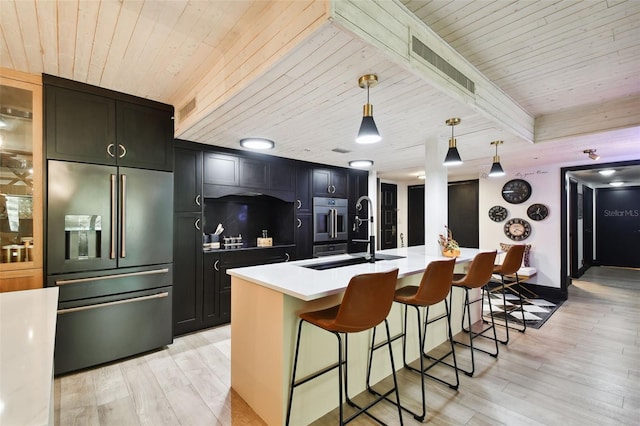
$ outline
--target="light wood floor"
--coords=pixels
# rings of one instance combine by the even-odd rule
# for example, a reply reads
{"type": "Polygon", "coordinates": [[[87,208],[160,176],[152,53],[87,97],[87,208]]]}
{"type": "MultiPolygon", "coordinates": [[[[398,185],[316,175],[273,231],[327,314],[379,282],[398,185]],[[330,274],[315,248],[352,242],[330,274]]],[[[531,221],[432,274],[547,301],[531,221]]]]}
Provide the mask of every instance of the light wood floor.
{"type": "MultiPolygon", "coordinates": [[[[498,360],[481,353],[476,356],[476,375],[472,378],[462,375],[458,392],[432,381],[427,382],[427,423],[440,425],[640,425],[640,270],[601,268],[591,269],[570,287],[568,300],[539,330],[529,329],[523,334],[514,331],[509,346],[501,345],[498,360]]],[[[55,421],[57,425],[259,425],[264,424],[230,388],[230,329],[225,326],[181,337],[166,349],[105,366],[55,378],[55,421]]],[[[402,369],[399,373],[402,402],[417,410],[420,391],[419,376],[402,369]]],[[[397,413],[392,404],[382,403],[373,408],[373,412],[389,424],[398,424],[397,413]]],[[[337,425],[337,410],[316,421],[314,425],[337,425]]],[[[468,363],[467,349],[457,347],[459,362],[468,363]]],[[[363,415],[352,424],[376,424],[363,415]]],[[[408,425],[420,424],[409,415],[404,415],[404,423],[408,425]]],[[[369,395],[360,395],[355,400],[367,399],[369,395]]],[[[450,374],[449,369],[442,369],[442,374],[450,374]]]]}

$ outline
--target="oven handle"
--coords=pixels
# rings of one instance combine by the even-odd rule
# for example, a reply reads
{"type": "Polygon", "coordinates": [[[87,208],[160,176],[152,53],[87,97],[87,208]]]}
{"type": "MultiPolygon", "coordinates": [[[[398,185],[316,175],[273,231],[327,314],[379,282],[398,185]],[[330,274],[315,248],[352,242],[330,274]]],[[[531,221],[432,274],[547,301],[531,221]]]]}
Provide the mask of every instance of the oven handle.
{"type": "Polygon", "coordinates": [[[333,219],[332,223],[333,225],[332,234],[332,238],[334,238],[334,239],[338,237],[338,210],[336,209],[332,209],[333,219]]]}
{"type": "Polygon", "coordinates": [[[82,278],[63,280],[55,281],[55,285],[62,285],[79,283],[84,282],[96,281],[106,279],[126,278],[127,277],[147,275],[160,274],[169,273],[168,267],[163,269],[152,270],[136,272],[120,274],[108,275],[93,277],[82,278]]]}
{"type": "Polygon", "coordinates": [[[108,306],[137,302],[154,299],[165,298],[170,294],[167,292],[162,293],[154,294],[155,295],[144,296],[116,301],[97,304],[64,309],[57,310],[57,314],[62,314],[82,311],[100,308],[108,306]]]}

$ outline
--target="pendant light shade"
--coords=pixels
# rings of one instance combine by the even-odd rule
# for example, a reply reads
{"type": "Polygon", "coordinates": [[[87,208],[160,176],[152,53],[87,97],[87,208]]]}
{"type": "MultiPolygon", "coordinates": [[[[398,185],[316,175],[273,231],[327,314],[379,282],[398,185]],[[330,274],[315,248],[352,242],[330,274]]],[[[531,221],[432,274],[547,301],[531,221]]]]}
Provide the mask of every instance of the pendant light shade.
{"type": "Polygon", "coordinates": [[[356,140],[357,143],[364,144],[374,143],[378,142],[382,139],[373,118],[373,107],[369,102],[369,88],[376,85],[378,81],[377,76],[373,74],[361,76],[358,81],[359,87],[367,89],[367,102],[363,108],[363,118],[356,140]]]}
{"type": "Polygon", "coordinates": [[[504,176],[505,173],[500,163],[500,159],[498,153],[497,154],[498,149],[498,145],[502,144],[504,141],[497,140],[490,143],[491,145],[495,145],[496,149],[496,153],[493,158],[493,162],[490,171],[488,175],[491,177],[497,177],[504,176]]]}
{"type": "Polygon", "coordinates": [[[454,127],[461,122],[461,118],[450,118],[444,122],[449,126],[451,126],[451,137],[449,140],[449,148],[444,161],[442,165],[448,166],[452,166],[459,165],[463,163],[456,146],[456,140],[454,137],[454,127]]]}

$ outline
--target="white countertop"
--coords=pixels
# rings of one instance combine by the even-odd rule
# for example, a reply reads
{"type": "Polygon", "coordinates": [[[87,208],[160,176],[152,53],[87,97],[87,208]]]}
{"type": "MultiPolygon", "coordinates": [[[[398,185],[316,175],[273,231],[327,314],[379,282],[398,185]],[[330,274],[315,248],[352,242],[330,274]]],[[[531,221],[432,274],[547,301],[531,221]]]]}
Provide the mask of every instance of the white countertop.
{"type": "Polygon", "coordinates": [[[53,362],[58,298],[58,287],[0,293],[0,425],[44,425],[52,423],[53,362]]]}
{"type": "MultiPolygon", "coordinates": [[[[366,263],[324,270],[316,270],[304,267],[304,265],[317,264],[335,260],[346,259],[355,256],[346,254],[305,260],[271,264],[231,269],[226,272],[230,275],[249,281],[305,301],[310,301],[342,292],[346,289],[351,277],[358,274],[387,271],[395,268],[399,268],[399,278],[423,272],[431,261],[445,259],[446,257],[427,255],[424,245],[405,248],[383,250],[375,253],[404,256],[402,259],[390,260],[381,260],[374,263],[366,263]]],[[[462,248],[461,254],[457,259],[458,263],[469,262],[480,250],[476,249],[462,248]]]]}

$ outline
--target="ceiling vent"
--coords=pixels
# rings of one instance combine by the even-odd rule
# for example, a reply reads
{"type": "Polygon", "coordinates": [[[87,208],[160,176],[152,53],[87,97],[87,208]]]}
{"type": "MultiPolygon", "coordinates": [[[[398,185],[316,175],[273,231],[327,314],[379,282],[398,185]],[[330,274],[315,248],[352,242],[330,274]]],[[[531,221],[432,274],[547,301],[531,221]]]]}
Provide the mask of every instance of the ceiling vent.
{"type": "Polygon", "coordinates": [[[335,148],[331,150],[334,152],[344,154],[349,153],[352,151],[340,148],[335,148]]]}
{"type": "Polygon", "coordinates": [[[475,93],[475,83],[469,79],[447,61],[437,54],[417,38],[412,35],[412,51],[442,72],[471,93],[475,93]]]}
{"type": "Polygon", "coordinates": [[[193,111],[196,109],[196,98],[194,97],[185,105],[179,110],[179,120],[182,121],[193,111]]]}

